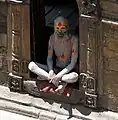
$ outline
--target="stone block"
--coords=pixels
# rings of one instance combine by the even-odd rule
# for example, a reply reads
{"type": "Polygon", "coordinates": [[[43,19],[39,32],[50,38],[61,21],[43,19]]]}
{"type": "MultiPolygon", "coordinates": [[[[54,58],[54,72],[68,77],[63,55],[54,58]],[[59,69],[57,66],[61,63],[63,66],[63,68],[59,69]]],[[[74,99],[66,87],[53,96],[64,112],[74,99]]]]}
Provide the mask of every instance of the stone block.
{"type": "Polygon", "coordinates": [[[59,103],[53,103],[52,106],[51,111],[62,114],[62,115],[66,115],[71,116],[72,114],[72,106],[70,104],[66,104],[62,103],[63,104],[59,103]]]}
{"type": "Polygon", "coordinates": [[[55,120],[56,119],[56,115],[58,114],[52,112],[46,111],[41,111],[39,116],[39,120],[55,120]]]}
{"type": "Polygon", "coordinates": [[[7,34],[3,33],[0,33],[0,46],[2,46],[6,47],[7,45],[7,34]]]}
{"type": "Polygon", "coordinates": [[[69,116],[59,115],[57,115],[55,120],[68,120],[69,118],[69,116]]]}
{"type": "Polygon", "coordinates": [[[118,84],[118,72],[112,71],[104,71],[104,86],[103,90],[104,88],[104,93],[108,94],[112,94],[114,96],[118,96],[118,90],[117,92],[118,84]]]}
{"type": "Polygon", "coordinates": [[[61,103],[56,103],[55,101],[52,105],[51,110],[53,112],[60,113],[60,111],[61,103]]]}
{"type": "Polygon", "coordinates": [[[1,90],[0,94],[0,98],[10,101],[11,101],[23,104],[30,105],[32,101],[32,97],[27,94],[21,94],[14,92],[10,92],[8,88],[6,87],[0,86],[0,92],[1,90]]]}
{"type": "Polygon", "coordinates": [[[16,113],[27,116],[31,117],[38,118],[40,111],[41,110],[33,107],[27,106],[26,106],[11,102],[3,100],[0,100],[0,107],[1,109],[16,113]]]}
{"type": "Polygon", "coordinates": [[[113,71],[117,71],[118,73],[118,59],[114,59],[116,58],[112,59],[108,59],[108,65],[109,63],[108,69],[113,71]]]}
{"type": "Polygon", "coordinates": [[[107,42],[107,45],[110,50],[113,50],[118,53],[118,40],[112,40],[111,42],[111,40],[107,42]]]}
{"type": "Polygon", "coordinates": [[[0,110],[0,120],[9,120],[7,119],[12,120],[38,120],[38,119],[30,117],[25,116],[23,115],[17,114],[10,112],[2,110],[0,110]]]}
{"type": "Polygon", "coordinates": [[[1,79],[0,80],[0,85],[8,86],[7,85],[7,81],[8,75],[6,73],[0,72],[0,78],[3,78],[1,79]]]}
{"type": "Polygon", "coordinates": [[[32,101],[32,106],[34,106],[38,108],[40,108],[46,110],[50,110],[52,106],[52,102],[51,102],[48,100],[40,98],[33,98],[32,101]]]}
{"type": "Polygon", "coordinates": [[[118,56],[118,53],[114,51],[109,49],[108,47],[104,47],[103,50],[104,48],[104,57],[107,58],[116,58],[114,57],[118,56]]]}

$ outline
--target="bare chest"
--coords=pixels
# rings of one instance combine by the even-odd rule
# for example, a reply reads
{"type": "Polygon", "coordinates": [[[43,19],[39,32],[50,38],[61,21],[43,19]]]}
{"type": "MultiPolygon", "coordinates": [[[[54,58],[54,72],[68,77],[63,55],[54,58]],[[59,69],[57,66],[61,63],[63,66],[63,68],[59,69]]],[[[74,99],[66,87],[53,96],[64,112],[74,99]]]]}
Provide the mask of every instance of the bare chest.
{"type": "Polygon", "coordinates": [[[56,56],[62,56],[62,55],[66,57],[66,58],[70,57],[71,53],[71,47],[72,49],[71,44],[71,40],[69,39],[67,40],[55,40],[54,44],[54,48],[56,56]]]}

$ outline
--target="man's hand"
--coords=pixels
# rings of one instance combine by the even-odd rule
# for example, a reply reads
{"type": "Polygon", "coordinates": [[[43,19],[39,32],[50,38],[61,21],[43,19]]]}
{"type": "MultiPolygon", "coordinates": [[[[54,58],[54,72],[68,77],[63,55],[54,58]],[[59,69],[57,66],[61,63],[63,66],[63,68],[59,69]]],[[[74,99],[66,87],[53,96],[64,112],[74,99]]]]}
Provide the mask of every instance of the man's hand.
{"type": "Polygon", "coordinates": [[[56,75],[56,76],[53,77],[50,81],[50,83],[52,83],[56,86],[60,85],[59,84],[59,80],[60,82],[61,77],[60,77],[56,75]]]}
{"type": "Polygon", "coordinates": [[[49,78],[50,80],[56,75],[53,70],[50,70],[49,73],[49,78]]]}

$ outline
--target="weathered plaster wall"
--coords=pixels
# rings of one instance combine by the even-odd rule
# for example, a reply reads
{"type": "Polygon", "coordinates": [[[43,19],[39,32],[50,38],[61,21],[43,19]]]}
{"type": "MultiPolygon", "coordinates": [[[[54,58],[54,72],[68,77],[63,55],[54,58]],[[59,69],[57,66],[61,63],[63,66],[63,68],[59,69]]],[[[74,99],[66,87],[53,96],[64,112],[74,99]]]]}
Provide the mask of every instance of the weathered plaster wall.
{"type": "Polygon", "coordinates": [[[118,2],[117,4],[116,0],[112,1],[101,0],[100,3],[100,4],[102,8],[102,26],[103,48],[103,94],[107,96],[108,99],[105,101],[107,102],[103,101],[108,104],[107,108],[114,111],[118,111],[118,78],[118,21],[118,2]]]}
{"type": "Polygon", "coordinates": [[[104,62],[103,66],[104,70],[103,71],[104,74],[103,75],[104,79],[103,84],[103,88],[104,94],[107,94],[110,99],[110,101],[108,98],[108,108],[110,109],[117,110],[118,112],[118,101],[117,103],[118,99],[118,23],[111,24],[103,23],[103,46],[104,44],[103,53],[103,61],[104,59],[103,64],[104,62]]]}

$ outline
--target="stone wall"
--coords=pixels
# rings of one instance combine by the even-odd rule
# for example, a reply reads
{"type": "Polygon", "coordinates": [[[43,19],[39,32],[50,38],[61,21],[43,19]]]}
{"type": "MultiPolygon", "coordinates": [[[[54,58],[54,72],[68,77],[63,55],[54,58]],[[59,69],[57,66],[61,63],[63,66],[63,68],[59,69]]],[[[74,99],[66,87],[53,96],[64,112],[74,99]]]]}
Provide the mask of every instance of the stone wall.
{"type": "Polygon", "coordinates": [[[108,105],[104,107],[114,111],[118,111],[118,89],[117,91],[118,87],[118,21],[118,4],[116,0],[112,1],[107,0],[101,0],[100,3],[100,5],[102,9],[102,22],[101,20],[102,26],[101,32],[102,34],[102,43],[103,47],[102,51],[103,51],[102,57],[103,63],[103,71],[102,69],[103,75],[103,85],[102,83],[103,91],[103,95],[107,97],[103,103],[103,107],[106,103],[108,105]]]}
{"type": "Polygon", "coordinates": [[[118,101],[117,103],[118,99],[118,23],[113,22],[112,24],[107,23],[103,23],[103,47],[104,45],[103,52],[104,50],[103,57],[103,69],[104,67],[103,74],[104,72],[103,77],[104,78],[103,85],[104,85],[103,90],[104,94],[108,95],[108,108],[110,109],[117,110],[118,112],[118,101]]]}
{"type": "Polygon", "coordinates": [[[7,57],[7,10],[8,8],[6,3],[2,2],[0,2],[0,85],[6,85],[7,79],[7,73],[6,75],[7,71],[7,60],[6,62],[7,58],[6,55],[7,57]]]}
{"type": "Polygon", "coordinates": [[[99,0],[99,5],[98,3],[94,3],[95,1],[93,0],[93,3],[93,4],[90,1],[87,2],[87,5],[83,4],[86,2],[83,0],[77,0],[80,15],[80,59],[80,64],[82,67],[80,68],[80,72],[89,73],[87,74],[91,73],[89,67],[95,71],[92,77],[94,77],[95,78],[97,95],[98,95],[98,107],[109,109],[114,111],[118,111],[118,89],[117,91],[118,85],[118,36],[118,22],[117,24],[118,18],[118,3],[114,0],[115,1],[109,0],[99,0]],[[94,55],[94,57],[89,54],[87,54],[88,46],[85,44],[93,45],[95,49],[91,49],[91,45],[89,48],[90,53],[96,53],[91,55],[94,55]],[[91,20],[93,19],[97,22],[95,24],[91,24],[91,23],[95,23],[91,20]],[[95,4],[96,4],[96,7],[96,8],[92,5],[95,4]],[[88,58],[90,59],[88,63],[88,58]],[[94,7],[93,8],[93,9],[90,8],[94,7]],[[85,18],[83,19],[81,19],[81,18],[85,18]]]}

